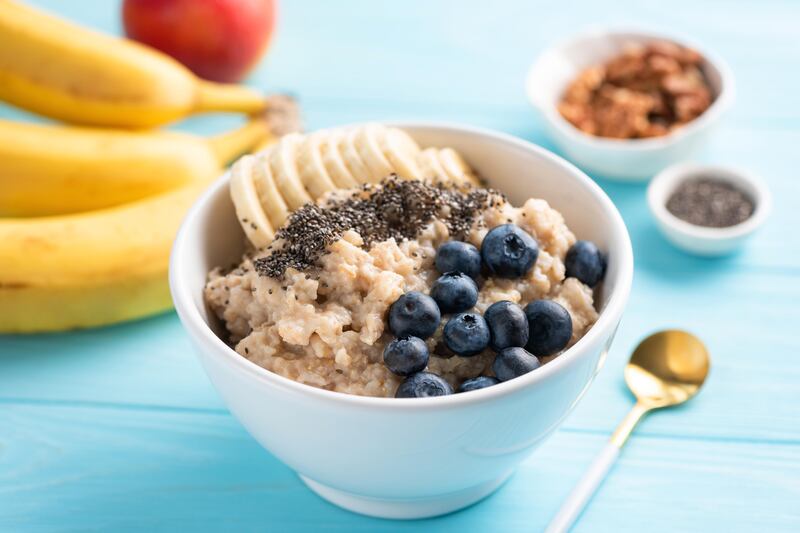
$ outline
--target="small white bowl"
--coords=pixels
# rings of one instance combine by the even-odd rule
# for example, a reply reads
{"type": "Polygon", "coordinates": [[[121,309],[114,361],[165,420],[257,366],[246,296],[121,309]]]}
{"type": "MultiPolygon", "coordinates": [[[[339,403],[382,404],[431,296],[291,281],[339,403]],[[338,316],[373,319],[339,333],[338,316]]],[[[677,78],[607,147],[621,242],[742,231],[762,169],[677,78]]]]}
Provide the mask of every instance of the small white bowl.
{"type": "Polygon", "coordinates": [[[689,158],[703,145],[722,115],[731,105],[734,99],[734,81],[730,70],[724,62],[710,52],[684,40],[648,31],[618,29],[590,31],[568,39],[546,50],[532,65],[527,78],[526,87],[528,98],[542,117],[552,138],[570,159],[583,169],[607,178],[629,181],[645,181],[670,164],[689,158]],[[665,40],[695,49],[704,56],[703,71],[715,95],[712,105],[701,115],[693,121],[663,137],[625,140],[592,136],[581,131],[561,116],[557,107],[565,89],[585,68],[602,63],[617,55],[629,44],[645,44],[656,40],[665,40]]]}
{"type": "Polygon", "coordinates": [[[648,187],[647,197],[650,210],[664,236],[676,246],[690,253],[703,256],[718,256],[727,254],[735,250],[763,224],[771,210],[771,195],[763,181],[750,173],[729,167],[685,163],[668,167],[656,176],[648,187]],[[726,181],[741,190],[751,198],[754,203],[754,211],[748,219],[739,224],[723,228],[706,227],[695,225],[680,219],[668,211],[666,207],[667,201],[679,185],[685,180],[699,177],[707,177],[726,181]]]}
{"type": "Polygon", "coordinates": [[[270,372],[239,355],[218,336],[225,331],[203,302],[203,289],[209,269],[239,261],[245,242],[229,196],[227,175],[214,184],[189,212],[174,243],[170,266],[170,285],[175,306],[208,376],[230,410],[260,444],[301,475],[302,481],[324,498],[351,511],[388,518],[418,518],[451,512],[476,502],[498,488],[520,462],[559,426],[588,388],[602,364],[626,305],[633,277],[632,245],[620,214],[601,188],[574,166],[542,148],[504,134],[460,126],[400,124],[421,146],[450,146],[460,151],[472,166],[518,205],[531,197],[545,198],[560,211],[578,237],[594,241],[608,256],[608,272],[596,298],[600,318],[584,337],[558,358],[525,376],[479,391],[436,398],[406,399],[360,397],[307,386],[270,372]]]}

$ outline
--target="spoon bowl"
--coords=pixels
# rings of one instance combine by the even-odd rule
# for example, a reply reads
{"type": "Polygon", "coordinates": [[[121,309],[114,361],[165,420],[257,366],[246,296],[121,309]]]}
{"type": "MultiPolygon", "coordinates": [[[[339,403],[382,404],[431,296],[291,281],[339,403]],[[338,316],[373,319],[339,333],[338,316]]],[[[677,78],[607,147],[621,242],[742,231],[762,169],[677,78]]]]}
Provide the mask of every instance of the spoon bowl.
{"type": "Polygon", "coordinates": [[[566,533],[577,518],[616,460],[632,432],[643,416],[655,409],[681,404],[697,394],[709,374],[710,360],[707,349],[699,339],[690,333],[679,330],[665,330],[650,335],[638,345],[624,371],[625,381],[636,398],[637,402],[612,435],[609,441],[590,466],[551,522],[545,533],[566,533]]]}
{"type": "Polygon", "coordinates": [[[692,334],[679,330],[664,330],[649,336],[638,345],[625,369],[625,381],[639,402],[649,408],[665,407],[682,403],[694,396],[703,384],[709,372],[710,362],[708,351],[702,342],[692,334]]]}

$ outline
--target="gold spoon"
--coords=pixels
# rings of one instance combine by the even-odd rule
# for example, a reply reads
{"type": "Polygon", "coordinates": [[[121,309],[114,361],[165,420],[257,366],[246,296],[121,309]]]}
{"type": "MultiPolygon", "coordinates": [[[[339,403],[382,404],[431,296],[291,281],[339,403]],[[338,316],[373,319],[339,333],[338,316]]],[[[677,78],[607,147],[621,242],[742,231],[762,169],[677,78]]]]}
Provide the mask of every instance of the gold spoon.
{"type": "Polygon", "coordinates": [[[641,418],[651,410],[681,404],[696,395],[708,375],[710,364],[708,352],[702,342],[692,334],[678,330],[666,330],[650,335],[638,345],[624,371],[625,381],[637,400],[636,404],[615,431],[604,449],[596,458],[546,529],[546,533],[560,533],[568,531],[614,463],[628,438],[641,418]]]}

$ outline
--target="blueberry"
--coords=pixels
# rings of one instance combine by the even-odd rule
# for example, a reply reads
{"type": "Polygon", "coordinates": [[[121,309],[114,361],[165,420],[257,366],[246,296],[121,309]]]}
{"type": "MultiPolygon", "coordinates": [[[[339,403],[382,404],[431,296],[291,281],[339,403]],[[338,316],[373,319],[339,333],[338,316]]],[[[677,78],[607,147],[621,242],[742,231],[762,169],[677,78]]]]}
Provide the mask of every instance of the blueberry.
{"type": "Polygon", "coordinates": [[[476,313],[462,313],[452,317],[444,327],[443,336],[446,346],[456,354],[460,356],[467,357],[475,355],[481,352],[488,346],[490,335],[488,325],[482,316],[476,313]]]}
{"type": "Polygon", "coordinates": [[[407,376],[424,370],[428,363],[429,357],[428,349],[424,341],[417,337],[411,336],[392,340],[385,348],[383,354],[384,362],[391,372],[398,375],[407,376]]]}
{"type": "Polygon", "coordinates": [[[528,304],[525,308],[525,312],[529,326],[529,338],[526,349],[537,356],[546,356],[554,354],[562,350],[568,343],[572,335],[572,321],[569,312],[559,304],[551,300],[537,300],[528,304]]]}
{"type": "Polygon", "coordinates": [[[397,337],[413,336],[425,339],[431,336],[436,330],[441,320],[441,313],[436,303],[431,297],[416,291],[412,291],[403,295],[391,305],[389,312],[389,330],[397,337]]]}
{"type": "Polygon", "coordinates": [[[533,266],[538,256],[539,249],[536,240],[529,234],[514,224],[505,224],[496,227],[489,231],[483,241],[481,248],[482,259],[491,273],[496,276],[506,278],[518,278],[524,276],[533,266]]]}
{"type": "Polygon", "coordinates": [[[483,315],[489,327],[491,336],[490,345],[496,352],[509,347],[523,347],[528,343],[529,333],[527,318],[522,308],[511,301],[500,301],[491,305],[483,315]]]}
{"type": "Polygon", "coordinates": [[[465,274],[456,271],[452,271],[444,274],[438,278],[431,288],[430,293],[432,298],[434,299],[442,313],[455,313],[468,310],[474,306],[478,298],[478,288],[474,280],[465,274]]]}
{"type": "Polygon", "coordinates": [[[541,364],[538,358],[524,349],[519,347],[512,347],[505,349],[498,353],[492,365],[492,369],[497,377],[501,381],[507,381],[525,374],[538,368],[541,364]]]}
{"type": "Polygon", "coordinates": [[[572,246],[567,253],[565,261],[566,272],[566,276],[576,278],[590,287],[596,286],[602,279],[605,273],[606,263],[602,254],[592,242],[586,241],[577,241],[572,246]]]}
{"type": "Polygon", "coordinates": [[[500,380],[494,377],[486,376],[480,376],[465,380],[458,388],[458,392],[467,392],[484,388],[500,383],[500,380]]]}
{"type": "Polygon", "coordinates": [[[396,398],[414,398],[438,396],[453,394],[453,390],[449,383],[439,376],[435,374],[426,372],[419,372],[406,378],[399,386],[395,395],[396,398]]]}
{"type": "Polygon", "coordinates": [[[468,243],[457,241],[448,241],[440,246],[436,253],[435,264],[437,269],[440,273],[444,273],[452,271],[462,272],[473,279],[477,279],[481,270],[481,258],[480,253],[476,247],[468,243]]]}

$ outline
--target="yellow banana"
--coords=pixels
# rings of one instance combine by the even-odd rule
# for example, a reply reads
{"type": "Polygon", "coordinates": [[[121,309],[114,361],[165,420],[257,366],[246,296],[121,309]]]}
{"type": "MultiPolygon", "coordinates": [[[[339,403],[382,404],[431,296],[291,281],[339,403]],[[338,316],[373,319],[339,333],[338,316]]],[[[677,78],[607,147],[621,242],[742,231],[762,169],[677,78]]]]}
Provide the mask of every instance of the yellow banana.
{"type": "Polygon", "coordinates": [[[54,331],[102,325],[140,317],[168,309],[171,303],[167,282],[168,257],[175,233],[187,209],[208,183],[202,180],[150,198],[111,208],[82,214],[24,219],[0,219],[0,332],[19,332],[54,331]]]}
{"type": "Polygon", "coordinates": [[[221,174],[223,166],[252,147],[272,139],[267,118],[257,118],[238,129],[208,139],[182,133],[160,131],[140,132],[22,123],[0,120],[0,216],[38,216],[81,212],[117,205],[168,190],[190,182],[207,181],[221,174]]]}
{"type": "Polygon", "coordinates": [[[77,124],[139,128],[145,128],[163,125],[195,112],[220,111],[255,113],[264,110],[267,105],[263,96],[255,91],[242,86],[222,84],[200,80],[178,62],[155,50],[140,44],[89,30],[11,0],[0,0],[0,99],[37,113],[77,124]]]}

